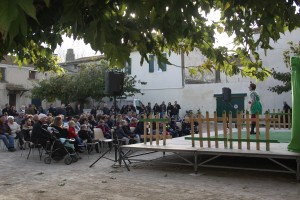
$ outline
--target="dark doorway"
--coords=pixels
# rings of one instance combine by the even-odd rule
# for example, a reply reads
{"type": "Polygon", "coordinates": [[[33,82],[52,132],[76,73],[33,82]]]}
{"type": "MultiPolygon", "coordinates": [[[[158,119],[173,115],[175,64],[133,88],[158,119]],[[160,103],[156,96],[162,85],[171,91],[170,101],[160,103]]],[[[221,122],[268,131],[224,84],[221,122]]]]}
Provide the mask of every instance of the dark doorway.
{"type": "Polygon", "coordinates": [[[9,94],[9,105],[12,106],[16,106],[16,94],[9,94]]]}

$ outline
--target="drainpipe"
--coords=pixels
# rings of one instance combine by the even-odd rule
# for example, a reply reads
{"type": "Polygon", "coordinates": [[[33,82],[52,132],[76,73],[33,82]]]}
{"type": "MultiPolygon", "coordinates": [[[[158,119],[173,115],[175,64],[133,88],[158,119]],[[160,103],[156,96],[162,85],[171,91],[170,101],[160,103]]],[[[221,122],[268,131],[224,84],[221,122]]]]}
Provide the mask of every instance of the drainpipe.
{"type": "Polygon", "coordinates": [[[182,77],[182,88],[186,87],[185,86],[185,66],[184,51],[182,47],[181,50],[181,63],[182,77]]]}

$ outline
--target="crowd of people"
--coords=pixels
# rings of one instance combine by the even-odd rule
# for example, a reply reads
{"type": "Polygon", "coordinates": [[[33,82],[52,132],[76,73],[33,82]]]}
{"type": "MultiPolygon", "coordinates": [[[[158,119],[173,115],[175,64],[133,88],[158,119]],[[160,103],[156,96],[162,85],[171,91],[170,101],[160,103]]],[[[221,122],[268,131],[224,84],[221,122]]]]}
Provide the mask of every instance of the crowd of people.
{"type": "MultiPolygon", "coordinates": [[[[89,113],[84,113],[81,105],[77,104],[74,110],[70,104],[66,106],[63,104],[55,109],[52,104],[47,110],[40,107],[37,110],[34,105],[22,106],[18,112],[14,106],[6,105],[0,116],[0,138],[8,150],[12,152],[15,151],[15,141],[18,141],[20,149],[24,149],[24,145],[26,141],[37,143],[45,146],[50,137],[46,127],[54,127],[58,132],[60,138],[67,138],[75,140],[75,147],[78,152],[84,151],[84,140],[88,143],[93,142],[94,136],[94,128],[101,128],[105,138],[109,139],[113,138],[113,129],[115,138],[122,140],[124,144],[137,143],[141,142],[144,131],[144,122],[142,119],[152,113],[161,117],[165,114],[171,119],[166,126],[166,134],[172,135],[172,138],[185,135],[189,135],[191,130],[191,125],[188,118],[181,120],[179,118],[180,105],[175,101],[173,105],[169,102],[167,106],[164,101],[160,105],[156,102],[152,108],[150,101],[146,106],[142,105],[136,108],[131,104],[125,105],[120,109],[114,105],[109,108],[106,102],[97,107],[93,107],[89,113]],[[136,109],[140,110],[138,115],[136,109]]],[[[163,126],[160,122],[157,130],[157,123],[153,121],[152,126],[153,134],[163,134],[163,126]]],[[[284,110],[290,109],[285,101],[284,110]]],[[[149,123],[146,128],[148,134],[150,134],[149,123]]],[[[254,131],[255,124],[252,124],[251,131],[254,131]]],[[[256,89],[252,87],[253,92],[256,89]]]]}
{"type": "MultiPolygon", "coordinates": [[[[24,149],[25,142],[28,141],[45,146],[51,137],[47,127],[53,127],[60,134],[56,137],[63,138],[75,139],[75,147],[78,152],[84,151],[84,141],[91,143],[94,137],[93,128],[100,128],[104,135],[104,137],[109,139],[113,138],[113,128],[115,131],[115,136],[126,144],[141,142],[141,137],[144,133],[144,122],[139,120],[152,113],[162,115],[166,113],[171,119],[167,126],[167,133],[175,137],[179,137],[179,128],[176,123],[180,109],[180,105],[175,101],[174,106],[170,102],[167,106],[164,101],[159,106],[156,102],[152,108],[149,102],[147,106],[141,105],[139,108],[139,114],[136,113],[136,108],[131,104],[125,105],[120,109],[114,106],[109,109],[106,103],[98,107],[93,107],[89,113],[84,113],[81,104],[76,105],[74,110],[70,104],[66,106],[63,104],[56,109],[52,105],[46,110],[41,107],[37,108],[34,105],[22,106],[18,112],[14,106],[6,105],[2,112],[0,119],[0,138],[8,150],[12,152],[16,150],[14,142],[18,141],[18,145],[20,149],[24,149]]],[[[153,123],[153,132],[155,135],[156,123],[153,123]]],[[[162,133],[162,127],[159,126],[160,134],[162,133]]],[[[92,151],[92,147],[88,150],[92,151]]]]}

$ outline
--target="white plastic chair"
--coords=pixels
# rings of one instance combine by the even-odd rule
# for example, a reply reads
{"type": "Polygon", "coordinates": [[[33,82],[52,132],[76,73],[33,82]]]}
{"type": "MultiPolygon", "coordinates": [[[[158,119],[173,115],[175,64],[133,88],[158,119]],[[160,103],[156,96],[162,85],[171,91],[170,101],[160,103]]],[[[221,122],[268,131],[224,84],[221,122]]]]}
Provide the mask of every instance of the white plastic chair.
{"type": "Polygon", "coordinates": [[[130,127],[130,131],[133,133],[135,129],[135,127],[130,127]]]}
{"type": "Polygon", "coordinates": [[[94,128],[94,134],[95,140],[96,138],[99,142],[100,143],[101,141],[101,145],[102,149],[104,148],[104,144],[107,143],[107,144],[111,143],[112,146],[113,139],[109,139],[105,138],[103,132],[101,128],[94,128]]]}

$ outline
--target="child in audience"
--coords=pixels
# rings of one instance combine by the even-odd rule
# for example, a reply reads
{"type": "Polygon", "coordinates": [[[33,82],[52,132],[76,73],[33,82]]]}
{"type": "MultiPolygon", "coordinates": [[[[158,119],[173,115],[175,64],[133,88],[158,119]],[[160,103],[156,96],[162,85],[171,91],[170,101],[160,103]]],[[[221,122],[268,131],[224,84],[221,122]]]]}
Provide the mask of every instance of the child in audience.
{"type": "Polygon", "coordinates": [[[71,119],[68,123],[68,136],[66,136],[70,139],[74,138],[75,140],[75,150],[76,148],[79,152],[83,151],[82,147],[84,146],[81,139],[80,138],[76,133],[75,128],[75,122],[72,120],[71,119]]]}

